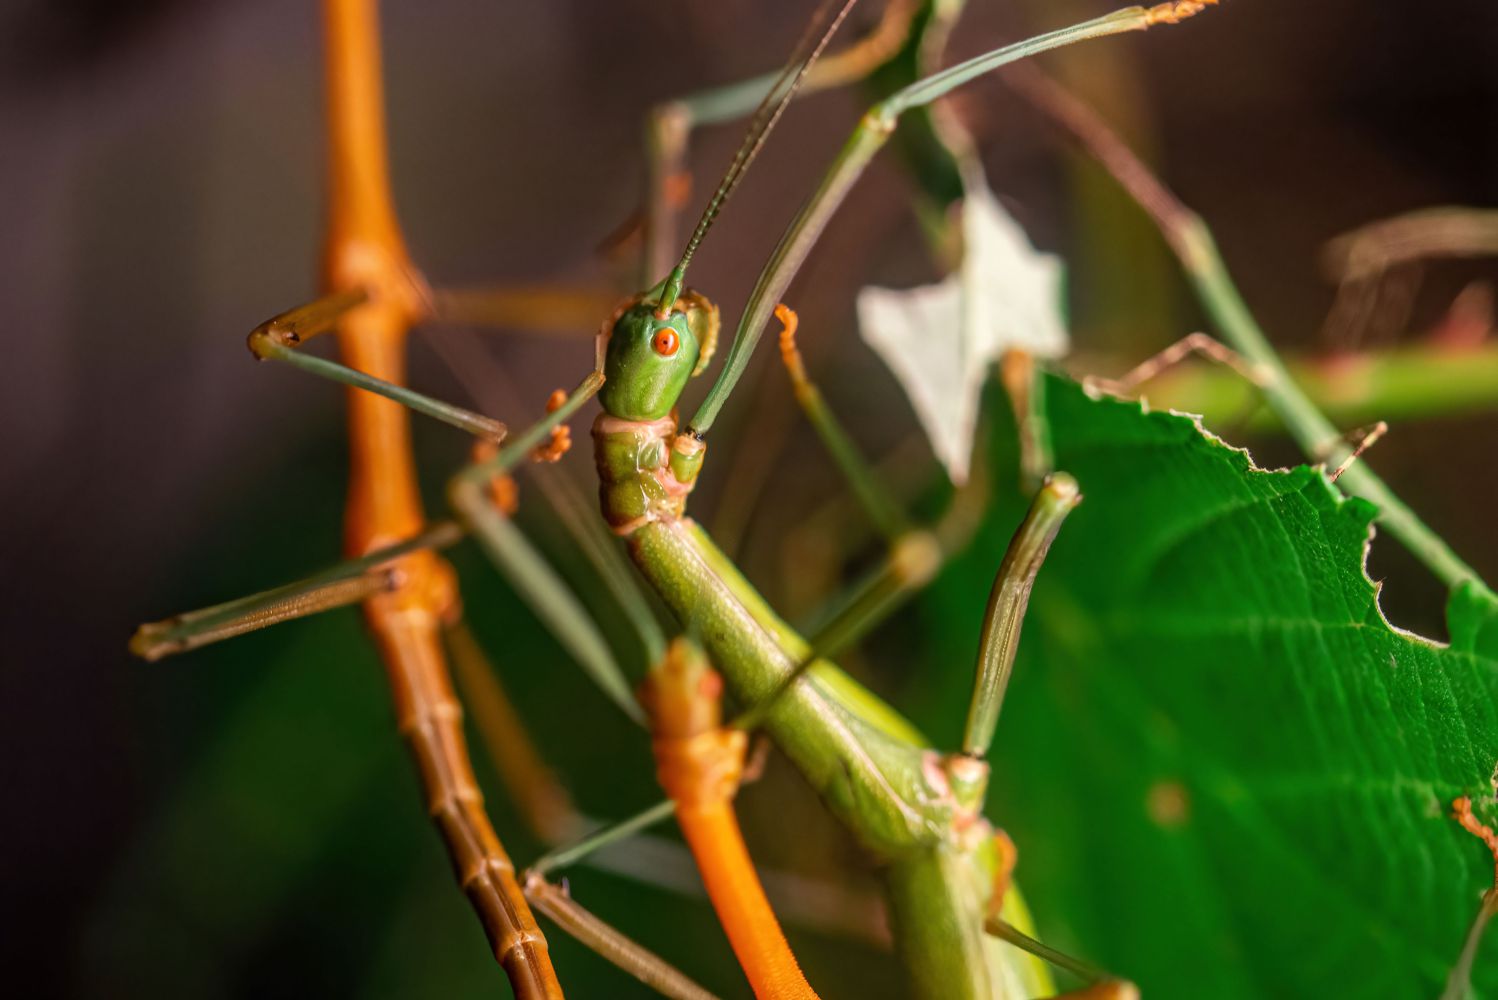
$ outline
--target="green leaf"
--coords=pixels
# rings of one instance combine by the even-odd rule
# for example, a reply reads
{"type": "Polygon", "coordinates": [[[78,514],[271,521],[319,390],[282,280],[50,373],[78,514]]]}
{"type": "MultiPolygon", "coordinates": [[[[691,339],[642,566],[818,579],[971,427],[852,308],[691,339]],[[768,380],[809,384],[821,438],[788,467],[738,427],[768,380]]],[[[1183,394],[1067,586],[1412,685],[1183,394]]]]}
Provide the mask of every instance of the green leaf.
{"type": "MultiPolygon", "coordinates": [[[[1449,597],[1449,647],[1399,630],[1384,620],[1363,564],[1375,512],[1369,504],[1342,497],[1318,469],[1266,471],[1186,418],[1115,400],[1091,400],[1073,383],[1054,379],[1046,394],[1058,465],[1078,477],[1087,498],[1063,529],[1035,589],[995,753],[994,818],[1016,836],[1020,878],[1050,938],[1137,980],[1147,997],[1436,996],[1494,873],[1488,850],[1449,818],[1451,800],[1466,793],[1489,823],[1495,813],[1491,780],[1498,757],[1498,600],[1480,584],[1465,584],[1449,597]]],[[[971,665],[988,583],[1021,504],[1000,502],[975,546],[928,592],[922,611],[938,625],[937,663],[971,665]]],[[[926,723],[959,718],[969,675],[932,669],[947,687],[926,723]]],[[[1498,989],[1498,947],[1487,941],[1473,977],[1479,991],[1498,989]]],[[[1008,494],[1014,490],[1013,427],[994,433],[1008,494]]],[[[1009,408],[992,404],[987,411],[1004,424],[1009,408]]]]}

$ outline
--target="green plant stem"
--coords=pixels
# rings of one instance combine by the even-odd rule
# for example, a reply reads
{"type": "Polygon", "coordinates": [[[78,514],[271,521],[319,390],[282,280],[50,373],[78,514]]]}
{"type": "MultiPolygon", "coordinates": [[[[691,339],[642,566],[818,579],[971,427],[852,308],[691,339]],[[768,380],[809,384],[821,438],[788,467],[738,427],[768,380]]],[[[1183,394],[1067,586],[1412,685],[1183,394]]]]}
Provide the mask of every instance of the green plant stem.
{"type": "MultiPolygon", "coordinates": [[[[1293,381],[1325,416],[1340,427],[1358,426],[1378,420],[1423,419],[1498,409],[1498,345],[1467,349],[1419,345],[1387,350],[1321,358],[1286,356],[1282,359],[1293,381]]],[[[1256,406],[1260,390],[1233,370],[1211,363],[1182,364],[1150,380],[1147,394],[1154,403],[1203,416],[1215,423],[1240,418],[1254,430],[1280,430],[1284,426],[1276,411],[1256,406]]],[[[1116,358],[1072,356],[1067,369],[1078,374],[1120,369],[1127,366],[1116,358]]]]}
{"type": "Polygon", "coordinates": [[[525,890],[527,899],[537,911],[541,912],[574,938],[641,982],[671,1000],[719,1000],[714,996],[660,957],[598,917],[575,901],[564,887],[555,886],[534,873],[527,881],[525,890]]]}

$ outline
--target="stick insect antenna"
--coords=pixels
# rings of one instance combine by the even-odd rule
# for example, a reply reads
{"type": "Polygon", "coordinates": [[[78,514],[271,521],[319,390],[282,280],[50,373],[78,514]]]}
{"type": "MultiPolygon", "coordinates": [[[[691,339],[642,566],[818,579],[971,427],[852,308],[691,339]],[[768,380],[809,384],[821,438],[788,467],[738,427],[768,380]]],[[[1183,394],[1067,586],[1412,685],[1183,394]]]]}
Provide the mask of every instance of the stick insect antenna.
{"type": "Polygon", "coordinates": [[[1220,0],[1172,0],[1149,8],[1134,6],[992,50],[921,79],[876,103],[865,115],[819,185],[790,224],[763,270],[746,304],[722,369],[684,433],[700,439],[712,424],[727,397],[743,373],[773,311],[830,220],[870,161],[893,133],[901,114],[927,105],[977,77],[1015,61],[1079,42],[1182,21],[1216,4],[1220,0]]]}
{"type": "Polygon", "coordinates": [[[693,231],[679,260],[666,280],[659,302],[659,309],[666,312],[674,304],[684,285],[686,271],[696,251],[724,205],[745,174],[808,72],[858,0],[825,0],[798,43],[792,55],[754,113],[741,144],[693,231]]]}

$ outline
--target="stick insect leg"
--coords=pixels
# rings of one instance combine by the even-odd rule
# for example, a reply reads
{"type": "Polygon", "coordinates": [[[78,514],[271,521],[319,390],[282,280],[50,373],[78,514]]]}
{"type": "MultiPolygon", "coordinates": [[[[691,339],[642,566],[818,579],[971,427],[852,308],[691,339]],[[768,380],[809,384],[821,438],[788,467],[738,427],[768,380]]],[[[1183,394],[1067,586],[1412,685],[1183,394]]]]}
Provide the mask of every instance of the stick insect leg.
{"type": "Polygon", "coordinates": [[[1474,814],[1470,796],[1461,796],[1452,802],[1452,816],[1463,829],[1481,841],[1492,855],[1495,865],[1494,881],[1484,894],[1477,914],[1470,926],[1460,954],[1450,971],[1440,1000],[1463,1000],[1471,994],[1471,973],[1488,924],[1498,910],[1498,834],[1474,814]]]}
{"type": "Polygon", "coordinates": [[[1180,364],[1193,355],[1199,355],[1233,370],[1253,385],[1263,387],[1271,376],[1260,366],[1255,365],[1225,345],[1202,332],[1194,332],[1162,350],[1115,380],[1088,375],[1082,382],[1084,389],[1094,395],[1101,393],[1120,397],[1132,394],[1138,387],[1180,364]]]}
{"type": "Polygon", "coordinates": [[[649,707],[658,778],[674,805],[679,825],[693,853],[714,908],[756,997],[790,1000],[816,1000],[817,996],[805,979],[774,914],[744,842],[731,801],[742,777],[747,733],[721,725],[721,679],[708,664],[705,656],[693,643],[679,638],[652,670],[643,693],[649,707]]]}
{"type": "MultiPolygon", "coordinates": [[[[973,693],[964,732],[960,759],[978,766],[986,777],[986,764],[981,763],[990,748],[1018,645],[1021,628],[1035,578],[1064,520],[1082,499],[1075,479],[1063,472],[1049,476],[1013,537],[997,573],[986,611],[973,693]]],[[[1000,910],[1017,856],[1013,842],[1003,832],[995,835],[999,863],[986,931],[1058,967],[1071,971],[1089,982],[1087,988],[1059,995],[1077,1000],[1137,1000],[1138,990],[1133,984],[1111,977],[1020,932],[1001,917],[1000,910]]]]}
{"type": "MultiPolygon", "coordinates": [[[[1027,57],[1087,40],[1173,23],[1198,13],[1215,0],[1179,0],[1150,8],[1132,7],[996,49],[921,79],[869,108],[815,191],[790,224],[759,277],[747,303],[721,374],[689,423],[687,433],[700,437],[707,432],[744,370],[772,312],[834,214],[869,163],[889,139],[903,114],[927,105],[984,74],[1027,57]]],[[[684,278],[687,256],[672,271],[671,282],[684,278]]]]}
{"type": "Polygon", "coordinates": [[[566,887],[553,884],[534,872],[526,878],[525,893],[533,907],[570,935],[646,985],[672,1000],[716,1000],[715,995],[705,990],[679,970],[583,907],[573,899],[566,887]]]}
{"type": "Polygon", "coordinates": [[[576,837],[586,821],[577,813],[565,788],[542,759],[530,737],[523,720],[510,701],[482,647],[465,622],[461,607],[453,606],[444,622],[444,638],[463,699],[508,795],[539,841],[550,844],[576,837]]]}
{"type": "MultiPolygon", "coordinates": [[[[340,355],[351,366],[322,372],[348,377],[400,400],[405,367],[404,343],[409,325],[423,314],[422,283],[409,263],[395,216],[386,149],[377,3],[373,0],[323,0],[327,47],[329,200],[324,280],[337,294],[302,325],[287,322],[251,341],[285,352],[288,358],[311,361],[277,338],[313,336],[337,323],[340,355]]],[[[472,768],[440,638],[441,620],[456,598],[452,572],[435,554],[418,550],[400,558],[401,585],[364,601],[365,618],[386,669],[396,723],[412,754],[427,808],[442,838],[459,883],[479,919],[517,999],[561,1000],[563,993],[542,934],[528,906],[511,861],[488,818],[472,768]]],[[[405,410],[367,392],[355,392],[349,398],[350,481],[344,538],[349,551],[360,554],[422,531],[424,523],[405,410]]],[[[417,397],[402,401],[492,438],[503,431],[485,418],[417,397]]]]}
{"type": "MultiPolygon", "coordinates": [[[[1318,406],[1291,380],[1239,292],[1207,226],[1162,183],[1090,108],[1054,84],[1025,87],[1025,95],[1074,137],[1150,215],[1182,263],[1183,268],[1198,297],[1225,337],[1246,355],[1269,367],[1275,376],[1264,388],[1265,397],[1296,441],[1310,453],[1339,435],[1318,406]]],[[[1373,502],[1380,510],[1380,523],[1449,587],[1476,577],[1476,573],[1367,467],[1354,466],[1344,477],[1346,491],[1373,502]]]]}
{"type": "Polygon", "coordinates": [[[422,322],[430,324],[520,329],[558,335],[592,336],[596,334],[599,317],[608,315],[618,304],[618,295],[604,288],[587,286],[537,285],[533,286],[504,286],[446,289],[432,289],[429,294],[430,309],[422,322]]]}
{"type": "Polygon", "coordinates": [[[400,584],[399,571],[388,564],[403,556],[425,549],[438,550],[452,545],[462,537],[462,529],[453,522],[439,522],[409,540],[370,552],[362,557],[337,564],[308,578],[224,603],[141,625],[129,641],[132,653],[150,662],[278,623],[361,602],[374,595],[390,591],[400,584]]]}
{"type": "Polygon", "coordinates": [[[670,965],[576,903],[567,891],[548,880],[548,873],[570,866],[598,849],[628,838],[670,817],[676,804],[667,799],[630,818],[598,830],[574,844],[548,852],[527,870],[523,877],[526,896],[533,906],[574,937],[619,967],[667,996],[697,1000],[713,997],[670,965]]]}
{"type": "Polygon", "coordinates": [[[902,595],[927,583],[941,563],[941,548],[930,532],[913,529],[900,507],[888,493],[808,375],[795,339],[798,326],[797,314],[782,304],[776,306],[775,315],[782,325],[779,345],[782,362],[790,379],[795,398],[870,521],[885,539],[890,552],[883,564],[835,604],[831,613],[811,638],[811,643],[821,656],[831,656],[849,646],[891,611],[902,595]]]}
{"type": "Polygon", "coordinates": [[[862,507],[865,513],[887,540],[893,542],[911,529],[910,523],[858,450],[852,439],[825,401],[818,387],[808,376],[796,339],[798,315],[784,304],[777,304],[774,315],[782,325],[779,343],[781,359],[790,379],[795,399],[862,507]]]}
{"type": "Polygon", "coordinates": [[[1089,985],[1080,989],[1056,995],[1058,1000],[1139,1000],[1139,990],[1133,983],[1119,979],[1083,960],[1073,957],[1022,932],[996,915],[985,920],[986,932],[1054,966],[1065,970],[1087,981],[1089,985]]]}
{"type": "Polygon", "coordinates": [[[1033,355],[1024,350],[1011,349],[1000,358],[999,375],[1013,410],[1019,437],[1020,451],[1020,486],[1027,491],[1038,489],[1046,477],[1053,471],[1054,459],[1048,418],[1046,414],[1044,396],[1045,376],[1033,355]]]}
{"type": "MultiPolygon", "coordinates": [[[[1263,389],[1273,376],[1264,366],[1255,365],[1225,345],[1202,332],[1195,332],[1171,345],[1116,379],[1087,376],[1082,380],[1083,390],[1095,396],[1101,393],[1121,397],[1130,395],[1140,386],[1180,364],[1194,353],[1231,369],[1258,389],[1263,389]]],[[[1382,420],[1322,443],[1310,452],[1312,458],[1324,462],[1339,452],[1343,456],[1339,465],[1328,477],[1334,483],[1374,444],[1388,432],[1388,424],[1382,420]],[[1350,445],[1351,451],[1343,450],[1350,445]]]]}
{"type": "Polygon", "coordinates": [[[1090,375],[1084,376],[1081,383],[1084,390],[1095,399],[1104,394],[1122,398],[1132,396],[1140,386],[1176,368],[1192,355],[1198,355],[1234,372],[1255,389],[1246,398],[1236,416],[1229,423],[1230,427],[1246,421],[1264,402],[1263,392],[1274,374],[1262,365],[1254,365],[1230,348],[1205,333],[1194,332],[1167,347],[1116,379],[1108,379],[1090,375]]]}
{"type": "Polygon", "coordinates": [[[609,645],[579,600],[512,522],[489,499],[486,488],[495,476],[505,474],[550,436],[554,430],[596,393],[603,380],[600,372],[594,371],[547,416],[503,445],[493,458],[467,466],[450,480],[448,490],[449,502],[482,549],[600,689],[633,720],[643,725],[644,717],[609,645]]]}
{"type": "Polygon", "coordinates": [[[889,540],[886,558],[844,593],[834,598],[807,632],[816,657],[832,657],[857,643],[935,578],[948,557],[964,548],[977,528],[986,507],[989,484],[981,446],[972,478],[957,491],[950,505],[933,526],[913,528],[889,540]]]}
{"type": "MultiPolygon", "coordinates": [[[[646,180],[641,288],[654,284],[670,269],[676,245],[676,218],[685,201],[683,189],[691,179],[684,165],[691,131],[696,127],[729,122],[753,113],[776,82],[777,73],[772,73],[698,92],[655,106],[647,117],[645,145],[647,165],[646,180]]],[[[898,53],[909,34],[913,20],[921,6],[918,0],[890,0],[873,31],[838,53],[823,56],[808,72],[798,94],[803,96],[861,81],[898,53]]]]}
{"type": "MultiPolygon", "coordinates": [[[[534,878],[553,879],[557,873],[579,864],[689,897],[700,898],[703,887],[692,856],[679,842],[655,837],[644,831],[672,817],[677,806],[668,798],[622,820],[598,825],[593,831],[573,841],[552,848],[527,867],[522,879],[528,884],[534,878]],[[628,842],[629,851],[610,850],[628,842]]],[[[832,884],[781,871],[761,869],[761,876],[777,909],[789,923],[888,948],[888,932],[881,919],[879,900],[832,884]]],[[[739,786],[748,785],[759,778],[755,748],[752,744],[739,786]]]]}
{"type": "Polygon", "coordinates": [[[1083,499],[1076,480],[1066,473],[1053,473],[1036,496],[1011,541],[995,577],[986,610],[974,688],[964,732],[962,754],[982,760],[991,745],[1018,644],[1021,628],[1035,578],[1065,518],[1083,499]]]}
{"type": "Polygon", "coordinates": [[[477,492],[469,493],[460,486],[453,490],[453,503],[485,553],[548,628],[604,693],[635,721],[644,721],[614,653],[577,597],[511,521],[477,492]]]}
{"type": "MultiPolygon", "coordinates": [[[[980,760],[988,750],[1016,650],[1020,627],[1036,574],[1064,518],[1082,499],[1075,480],[1064,472],[1048,477],[1013,539],[997,574],[985,620],[978,673],[970,705],[963,754],[980,760]]],[[[933,532],[912,531],[898,540],[892,557],[844,598],[831,619],[812,636],[809,650],[798,651],[799,662],[767,698],[745,711],[732,726],[749,730],[761,723],[776,701],[817,663],[858,640],[899,606],[901,600],[931,577],[940,565],[944,537],[953,532],[952,525],[962,524],[961,535],[972,515],[961,497],[933,532]],[[900,543],[933,547],[914,556],[911,550],[901,552],[900,543]],[[926,564],[928,569],[911,568],[916,559],[926,564]]]]}
{"type": "Polygon", "coordinates": [[[248,346],[257,359],[283,362],[303,371],[391,399],[418,412],[483,438],[496,441],[503,439],[506,429],[502,423],[494,419],[417,392],[406,387],[340,363],[302,352],[298,348],[307,341],[334,328],[344,317],[371,302],[370,294],[362,289],[335,293],[278,315],[256,327],[248,337],[248,346]]]}
{"type": "Polygon", "coordinates": [[[571,866],[590,854],[612,844],[633,836],[648,828],[669,818],[673,814],[674,804],[669,800],[665,800],[623,820],[611,823],[570,844],[552,849],[543,855],[527,869],[527,873],[544,877],[555,871],[571,866]]]}
{"type": "Polygon", "coordinates": [[[948,554],[962,547],[977,522],[973,510],[981,510],[987,471],[979,465],[969,483],[960,488],[956,499],[938,524],[928,529],[913,526],[860,452],[807,373],[795,339],[797,325],[795,312],[780,304],[775,312],[782,325],[780,352],[798,402],[871,522],[886,540],[889,555],[878,567],[833,604],[810,640],[820,656],[832,656],[853,644],[935,576],[948,554]]]}
{"type": "Polygon", "coordinates": [[[1340,440],[1356,442],[1354,449],[1328,477],[1334,484],[1362,455],[1388,432],[1388,424],[1384,421],[1378,421],[1374,424],[1351,431],[1340,440]]]}
{"type": "Polygon", "coordinates": [[[599,514],[596,497],[584,498],[576,484],[559,471],[537,469],[534,480],[574,541],[598,574],[634,630],[647,663],[656,663],[665,652],[666,640],[657,615],[647,599],[636,575],[619,547],[618,539],[609,532],[599,514]]]}

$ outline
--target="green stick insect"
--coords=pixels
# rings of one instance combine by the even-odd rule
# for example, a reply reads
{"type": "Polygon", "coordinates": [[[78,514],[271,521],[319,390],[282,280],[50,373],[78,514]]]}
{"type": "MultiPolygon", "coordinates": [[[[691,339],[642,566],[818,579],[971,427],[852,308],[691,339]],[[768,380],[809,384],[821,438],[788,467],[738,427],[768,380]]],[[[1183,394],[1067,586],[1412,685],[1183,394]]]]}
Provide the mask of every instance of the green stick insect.
{"type": "MultiPolygon", "coordinates": [[[[998,571],[987,614],[973,697],[960,750],[939,752],[909,722],[825,657],[860,637],[889,606],[879,593],[889,576],[878,574],[811,643],[782,620],[684,509],[704,466],[706,439],[794,276],[853,185],[905,115],[1006,64],[1065,45],[1184,20],[1216,0],[1133,7],[994,50],[898,88],[870,109],[786,231],[754,285],[719,377],[683,430],[673,414],[688,380],[706,370],[718,342],[719,312],[707,297],[686,287],[687,271],[715,219],[854,0],[842,0],[827,10],[780,76],[742,91],[763,96],[745,139],[671,271],[652,287],[624,301],[602,325],[592,371],[538,423],[509,437],[494,420],[298,349],[380,290],[335,296],[268,321],[250,337],[254,353],[380,395],[485,439],[505,441],[493,457],[469,466],[452,478],[447,495],[457,519],[607,695],[637,722],[643,715],[605,639],[575,596],[492,501],[490,486],[543,444],[596,394],[603,408],[593,427],[603,517],[645,580],[720,669],[736,702],[748,709],[737,725],[763,728],[880,868],[896,944],[914,996],[934,998],[1024,997],[1051,993],[1048,972],[1036,956],[1086,971],[1030,937],[1023,901],[1007,884],[1013,853],[982,816],[991,744],[1031,584],[1064,518],[1081,498],[1076,481],[1058,472],[1043,485],[998,571]]],[[[153,658],[309,612],[360,601],[394,585],[382,565],[407,552],[451,544],[457,531],[447,524],[302,582],[143,628],[132,647],[153,658]]],[[[699,995],[661,971],[660,962],[575,914],[561,924],[670,995],[699,995]]],[[[608,577],[652,661],[664,655],[665,638],[626,576],[608,577]]],[[[808,406],[813,421],[864,495],[875,494],[829,410],[808,406]]],[[[657,806],[580,846],[537,862],[537,879],[600,842],[638,830],[671,812],[657,806]]],[[[1127,984],[1100,981],[1087,995],[1128,995],[1127,984]]],[[[558,900],[543,887],[532,899],[558,900]]],[[[873,504],[888,522],[890,503],[873,504]]],[[[604,546],[602,564],[618,557],[604,546]]]]}

